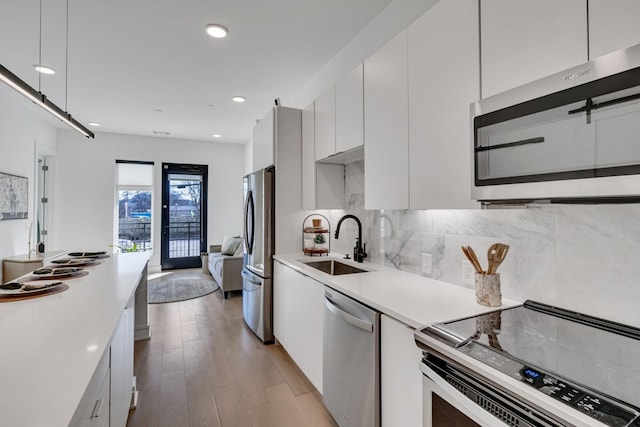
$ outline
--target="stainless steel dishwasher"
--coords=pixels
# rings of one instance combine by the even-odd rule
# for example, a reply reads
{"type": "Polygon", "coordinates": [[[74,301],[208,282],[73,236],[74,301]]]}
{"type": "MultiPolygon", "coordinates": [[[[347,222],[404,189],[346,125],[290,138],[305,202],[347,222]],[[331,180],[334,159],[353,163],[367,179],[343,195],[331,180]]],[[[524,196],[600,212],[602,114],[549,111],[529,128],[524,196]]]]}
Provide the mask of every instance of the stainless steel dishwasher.
{"type": "Polygon", "coordinates": [[[325,288],[323,367],[323,402],[340,427],[380,426],[380,351],[379,313],[328,287],[325,288]]]}

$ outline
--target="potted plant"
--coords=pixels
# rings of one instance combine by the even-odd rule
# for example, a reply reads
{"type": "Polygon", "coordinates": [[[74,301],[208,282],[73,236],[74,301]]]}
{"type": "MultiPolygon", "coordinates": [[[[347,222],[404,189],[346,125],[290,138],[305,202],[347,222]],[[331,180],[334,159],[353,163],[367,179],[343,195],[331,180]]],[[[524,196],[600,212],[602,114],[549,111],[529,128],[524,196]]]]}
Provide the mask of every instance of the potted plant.
{"type": "Polygon", "coordinates": [[[132,244],[127,244],[123,242],[125,244],[119,245],[109,245],[110,247],[114,247],[119,249],[121,253],[126,253],[137,252],[142,251],[142,248],[135,242],[129,242],[132,244]]]}
{"type": "Polygon", "coordinates": [[[316,233],[315,237],[314,238],[314,242],[317,249],[323,249],[324,244],[326,243],[326,239],[323,233],[316,233]]]}

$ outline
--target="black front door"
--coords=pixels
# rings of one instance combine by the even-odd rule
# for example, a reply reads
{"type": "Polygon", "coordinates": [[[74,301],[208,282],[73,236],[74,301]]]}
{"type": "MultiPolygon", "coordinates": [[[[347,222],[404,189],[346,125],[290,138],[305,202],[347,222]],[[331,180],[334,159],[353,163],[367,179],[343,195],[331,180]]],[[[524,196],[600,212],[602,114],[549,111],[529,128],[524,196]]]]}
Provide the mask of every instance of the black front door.
{"type": "Polygon", "coordinates": [[[162,269],[194,268],[201,267],[201,261],[200,254],[206,251],[207,221],[207,187],[208,165],[179,164],[163,163],[162,206],[161,264],[162,269]]]}

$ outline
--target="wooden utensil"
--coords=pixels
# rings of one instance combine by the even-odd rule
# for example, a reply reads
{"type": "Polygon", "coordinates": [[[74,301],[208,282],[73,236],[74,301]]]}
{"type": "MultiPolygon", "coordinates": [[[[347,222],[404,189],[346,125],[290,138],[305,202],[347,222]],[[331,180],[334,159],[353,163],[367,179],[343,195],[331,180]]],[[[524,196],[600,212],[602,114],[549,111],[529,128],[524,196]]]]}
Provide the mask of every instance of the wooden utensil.
{"type": "Polygon", "coordinates": [[[493,257],[497,249],[498,245],[498,243],[494,243],[496,244],[493,244],[488,248],[487,253],[488,265],[487,274],[492,274],[493,268],[493,257]]]}
{"type": "Polygon", "coordinates": [[[484,270],[483,270],[475,253],[473,250],[470,246],[462,246],[462,250],[465,255],[469,261],[473,266],[478,274],[485,274],[484,270]]]}
{"type": "Polygon", "coordinates": [[[509,245],[497,243],[490,246],[488,250],[488,255],[489,267],[487,271],[488,274],[496,274],[497,269],[504,260],[507,254],[510,247],[509,245]]]}
{"type": "Polygon", "coordinates": [[[483,269],[475,252],[472,248],[471,246],[467,246],[467,249],[470,255],[473,260],[478,272],[481,274],[486,274],[486,273],[483,269]]]}

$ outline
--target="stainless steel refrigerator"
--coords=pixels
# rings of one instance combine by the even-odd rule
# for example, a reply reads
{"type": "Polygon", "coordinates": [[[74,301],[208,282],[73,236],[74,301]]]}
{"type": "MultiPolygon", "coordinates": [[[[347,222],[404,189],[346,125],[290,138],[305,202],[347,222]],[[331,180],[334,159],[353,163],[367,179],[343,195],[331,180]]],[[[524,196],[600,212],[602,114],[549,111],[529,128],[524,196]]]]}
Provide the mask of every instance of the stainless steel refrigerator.
{"type": "Polygon", "coordinates": [[[246,323],[255,334],[266,344],[274,341],[272,322],[272,293],[273,256],[275,245],[274,229],[275,225],[275,167],[270,167],[250,174],[244,177],[244,230],[243,237],[244,253],[242,274],[243,286],[243,316],[246,323]]]}

